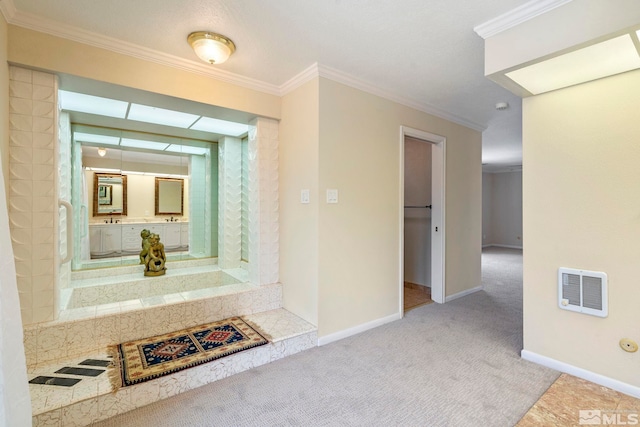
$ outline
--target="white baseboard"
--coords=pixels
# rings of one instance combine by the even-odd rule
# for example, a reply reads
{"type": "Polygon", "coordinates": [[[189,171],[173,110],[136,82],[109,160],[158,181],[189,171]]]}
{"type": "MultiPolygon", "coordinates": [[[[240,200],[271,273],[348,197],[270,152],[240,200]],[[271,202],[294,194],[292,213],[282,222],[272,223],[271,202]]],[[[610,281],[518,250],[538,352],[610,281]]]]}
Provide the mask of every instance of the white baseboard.
{"type": "Polygon", "coordinates": [[[445,299],[445,303],[446,303],[473,293],[474,293],[483,289],[482,285],[451,295],[447,296],[445,299]]]}
{"type": "Polygon", "coordinates": [[[498,244],[489,244],[485,245],[482,245],[483,248],[490,247],[499,247],[504,248],[517,249],[522,250],[523,248],[523,246],[508,245],[498,244]]]}
{"type": "Polygon", "coordinates": [[[402,317],[401,313],[397,313],[386,317],[378,319],[353,327],[318,338],[318,346],[322,346],[366,331],[385,324],[401,319],[402,317]]]}
{"type": "Polygon", "coordinates": [[[640,398],[640,387],[636,386],[608,377],[553,359],[527,350],[521,350],[521,357],[525,360],[529,361],[584,379],[634,397],[640,398]]]}

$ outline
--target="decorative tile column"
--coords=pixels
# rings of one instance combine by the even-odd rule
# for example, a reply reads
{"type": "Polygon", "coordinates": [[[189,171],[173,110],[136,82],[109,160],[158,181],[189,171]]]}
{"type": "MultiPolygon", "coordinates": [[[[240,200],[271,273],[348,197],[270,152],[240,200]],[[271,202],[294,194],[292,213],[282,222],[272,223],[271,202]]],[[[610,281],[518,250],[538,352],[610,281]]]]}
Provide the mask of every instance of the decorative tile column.
{"type": "Polygon", "coordinates": [[[252,283],[263,285],[277,283],[279,279],[279,204],[278,159],[278,122],[271,119],[257,118],[251,121],[249,129],[248,151],[249,171],[249,276],[252,283]]]}
{"type": "Polygon", "coordinates": [[[54,320],[56,316],[57,292],[55,281],[58,259],[56,240],[57,227],[57,198],[56,143],[57,81],[55,75],[11,66],[9,72],[10,110],[9,183],[9,217],[12,242],[15,259],[22,318],[24,325],[54,320]]]}
{"type": "Polygon", "coordinates": [[[218,263],[223,269],[240,267],[241,257],[242,203],[242,143],[239,138],[225,137],[218,141],[218,170],[219,184],[218,225],[219,229],[218,242],[218,263]]]}

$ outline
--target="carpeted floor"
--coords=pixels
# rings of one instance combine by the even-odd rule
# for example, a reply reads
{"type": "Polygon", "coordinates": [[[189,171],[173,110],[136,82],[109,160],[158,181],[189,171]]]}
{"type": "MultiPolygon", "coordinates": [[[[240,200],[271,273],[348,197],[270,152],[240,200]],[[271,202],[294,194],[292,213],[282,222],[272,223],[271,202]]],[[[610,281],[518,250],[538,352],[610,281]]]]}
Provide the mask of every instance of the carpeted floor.
{"type": "Polygon", "coordinates": [[[522,343],[522,251],[489,247],[483,253],[483,290],[443,305],[429,304],[410,310],[403,319],[346,339],[301,353],[113,418],[96,425],[101,426],[178,426],[399,426],[514,426],[560,374],[519,358],[522,343]]]}

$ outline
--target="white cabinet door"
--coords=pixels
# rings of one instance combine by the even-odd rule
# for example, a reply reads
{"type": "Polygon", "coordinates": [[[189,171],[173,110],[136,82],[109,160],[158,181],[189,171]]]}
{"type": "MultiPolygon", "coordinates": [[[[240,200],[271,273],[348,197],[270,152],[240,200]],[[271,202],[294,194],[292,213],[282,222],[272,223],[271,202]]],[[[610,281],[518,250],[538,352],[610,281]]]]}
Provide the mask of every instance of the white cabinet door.
{"type": "Polygon", "coordinates": [[[180,224],[169,224],[165,226],[165,235],[161,237],[166,249],[170,249],[177,248],[180,246],[181,235],[181,231],[180,224]]]}
{"type": "Polygon", "coordinates": [[[122,249],[121,226],[119,225],[112,226],[108,226],[103,229],[102,238],[102,251],[105,253],[112,253],[117,254],[121,253],[122,249]]]}
{"type": "Polygon", "coordinates": [[[101,254],[102,250],[102,227],[96,226],[89,226],[90,248],[90,253],[92,256],[97,254],[101,254]]]}
{"type": "Polygon", "coordinates": [[[164,225],[158,224],[147,224],[146,228],[152,233],[158,234],[162,240],[160,241],[164,241],[164,235],[163,237],[164,231],[164,225]]]}
{"type": "Polygon", "coordinates": [[[189,240],[189,225],[186,223],[182,223],[184,224],[180,224],[181,228],[181,232],[180,241],[181,247],[188,248],[189,240]]]}
{"type": "Polygon", "coordinates": [[[122,225],[122,248],[124,252],[133,253],[137,253],[141,251],[142,237],[141,239],[140,233],[144,226],[140,224],[136,224],[132,225],[122,225]]]}

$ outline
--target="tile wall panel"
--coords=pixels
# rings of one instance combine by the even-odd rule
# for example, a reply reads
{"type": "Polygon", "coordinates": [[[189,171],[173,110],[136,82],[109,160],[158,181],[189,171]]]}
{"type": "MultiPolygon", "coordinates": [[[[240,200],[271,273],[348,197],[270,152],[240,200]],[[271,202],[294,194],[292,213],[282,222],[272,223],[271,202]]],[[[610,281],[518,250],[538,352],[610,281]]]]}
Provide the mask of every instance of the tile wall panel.
{"type": "Polygon", "coordinates": [[[250,279],[252,283],[261,285],[275,283],[279,281],[279,198],[278,165],[278,122],[272,119],[258,118],[251,121],[249,128],[248,150],[249,172],[249,255],[250,259],[249,268],[250,279]]]}
{"type": "Polygon", "coordinates": [[[12,243],[16,259],[17,277],[23,323],[27,325],[33,323],[51,321],[55,319],[55,264],[56,260],[55,241],[57,209],[56,178],[56,143],[57,81],[55,75],[11,66],[9,72],[10,139],[9,144],[9,214],[12,243]]]}
{"type": "Polygon", "coordinates": [[[206,193],[205,189],[206,177],[205,159],[199,156],[191,156],[190,161],[190,176],[193,178],[189,180],[190,189],[189,187],[189,221],[190,225],[189,230],[189,252],[195,255],[206,253],[205,231],[204,227],[205,221],[205,215],[206,193]]]}
{"type": "MultiPolygon", "coordinates": [[[[72,203],[72,168],[73,164],[72,153],[71,123],[69,113],[60,111],[58,115],[58,195],[58,199],[72,203]]],[[[56,248],[62,260],[72,253],[73,241],[68,241],[67,235],[67,231],[69,227],[73,228],[73,212],[68,212],[66,208],[62,206],[58,206],[58,244],[56,248]]],[[[62,263],[58,266],[56,275],[57,279],[56,289],[63,289],[69,287],[71,280],[71,262],[62,263]]],[[[46,149],[34,149],[34,157],[41,152],[46,152],[46,149]]],[[[48,245],[51,249],[51,253],[53,253],[54,245],[48,245]]],[[[55,304],[59,312],[60,309],[59,304],[55,304]]],[[[59,313],[55,313],[57,318],[59,313]]]]}
{"type": "Polygon", "coordinates": [[[249,188],[248,184],[249,180],[248,144],[248,139],[244,139],[242,142],[242,214],[241,222],[242,220],[241,241],[241,259],[244,261],[250,262],[249,255],[248,241],[249,239],[248,234],[249,226],[248,228],[249,206],[249,188]]]}
{"type": "Polygon", "coordinates": [[[218,207],[218,226],[219,230],[218,241],[218,263],[222,269],[240,268],[241,255],[242,219],[242,148],[240,138],[225,137],[218,141],[218,192],[219,196],[218,207]]]}

